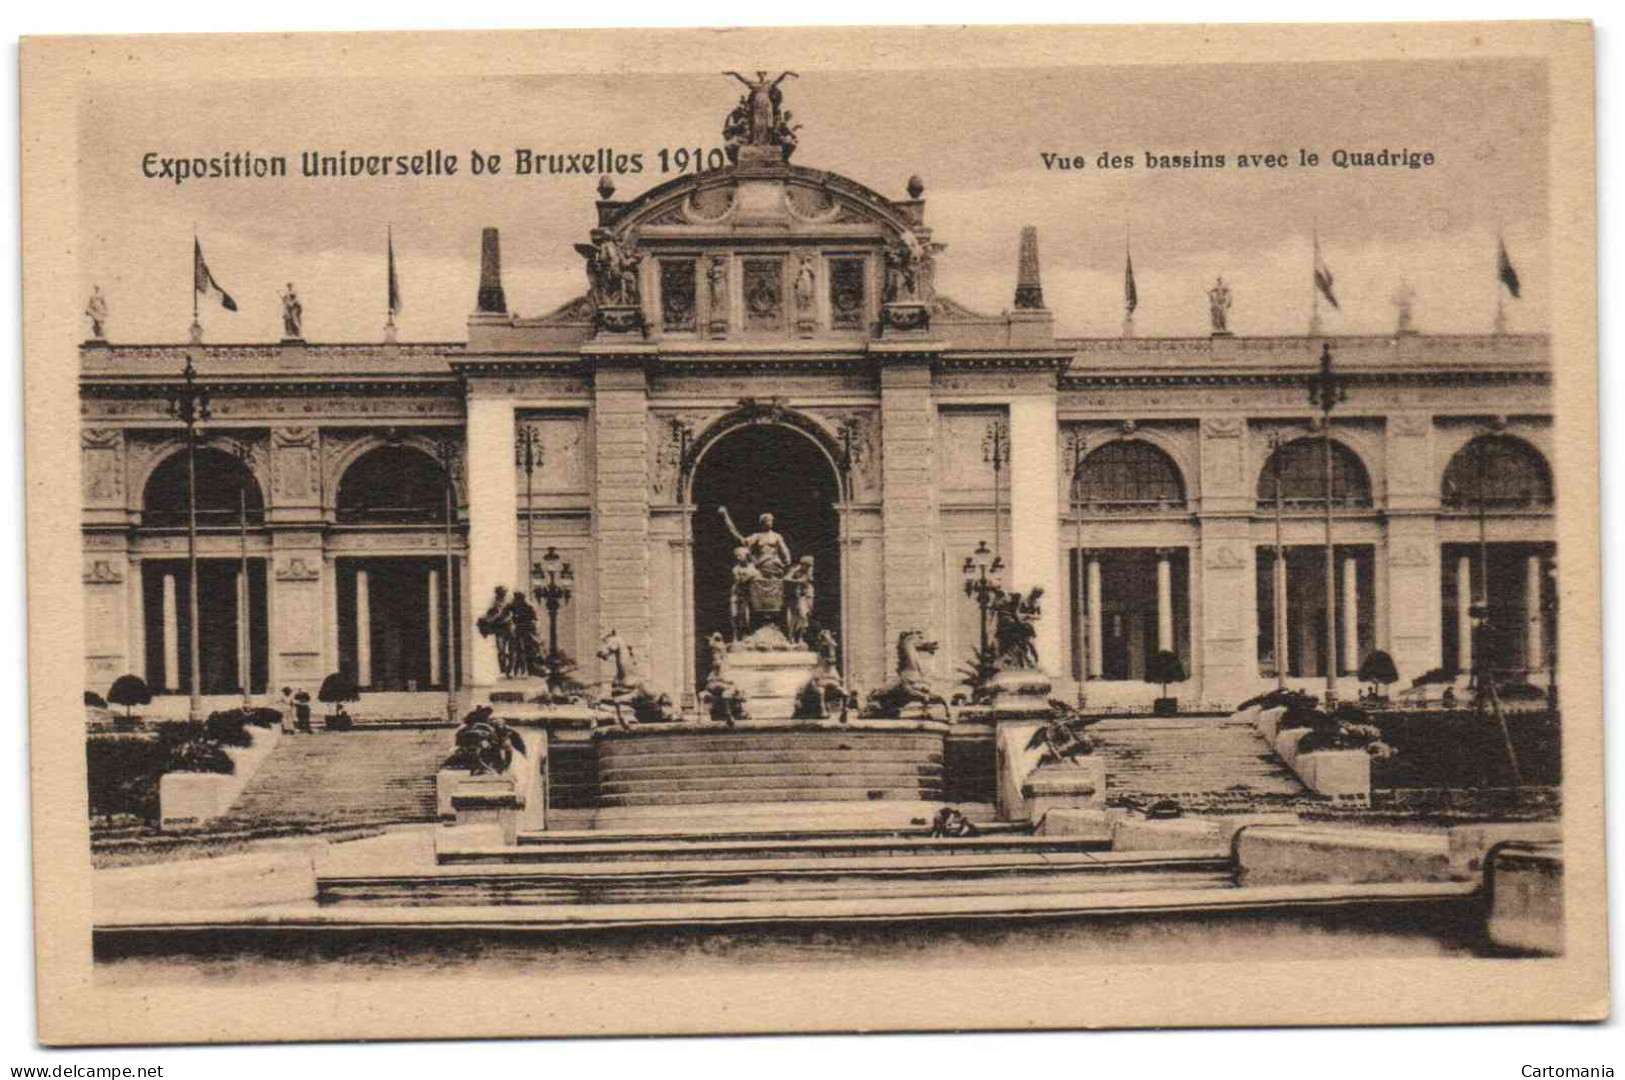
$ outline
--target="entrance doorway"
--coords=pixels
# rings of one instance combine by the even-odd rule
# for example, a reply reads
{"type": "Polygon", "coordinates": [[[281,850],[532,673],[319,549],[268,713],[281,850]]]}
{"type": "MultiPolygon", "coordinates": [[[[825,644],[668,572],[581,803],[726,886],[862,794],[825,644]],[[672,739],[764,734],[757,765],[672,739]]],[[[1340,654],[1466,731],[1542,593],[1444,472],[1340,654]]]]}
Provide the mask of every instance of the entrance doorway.
{"type": "Polygon", "coordinates": [[[729,603],[735,542],[717,509],[726,505],[738,530],[747,536],[758,530],[760,514],[773,513],[775,530],[785,538],[794,562],[809,554],[813,557],[816,587],[811,634],[827,629],[841,636],[841,574],[838,513],[839,481],[831,461],[811,437],[785,425],[760,424],[741,427],[721,436],[701,457],[690,488],[694,511],[694,632],[696,684],[703,683],[709,661],[705,642],[713,632],[730,633],[729,603]]]}

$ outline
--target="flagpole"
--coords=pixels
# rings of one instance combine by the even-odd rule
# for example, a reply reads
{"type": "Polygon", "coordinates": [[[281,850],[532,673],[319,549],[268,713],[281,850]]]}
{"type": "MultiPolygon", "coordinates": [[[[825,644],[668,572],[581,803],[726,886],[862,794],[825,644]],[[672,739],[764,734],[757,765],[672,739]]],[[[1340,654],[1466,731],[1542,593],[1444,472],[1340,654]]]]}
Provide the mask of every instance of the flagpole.
{"type": "Polygon", "coordinates": [[[1323,335],[1323,328],[1318,301],[1319,289],[1315,276],[1319,269],[1320,253],[1318,243],[1318,221],[1312,227],[1311,299],[1312,303],[1309,336],[1314,337],[1323,335]]]}

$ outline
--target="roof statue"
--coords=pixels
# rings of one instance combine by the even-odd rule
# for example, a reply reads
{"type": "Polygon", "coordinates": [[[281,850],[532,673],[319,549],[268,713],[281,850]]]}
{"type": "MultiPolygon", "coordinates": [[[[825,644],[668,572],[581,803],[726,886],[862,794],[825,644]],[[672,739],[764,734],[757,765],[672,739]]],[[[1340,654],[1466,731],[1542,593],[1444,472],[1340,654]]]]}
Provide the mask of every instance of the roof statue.
{"type": "Polygon", "coordinates": [[[764,147],[780,147],[783,162],[788,162],[797,144],[796,132],[801,125],[793,123],[791,111],[782,108],[783,95],[778,85],[790,77],[798,77],[795,72],[785,71],[770,80],[767,71],[756,71],[754,80],[734,71],[726,71],[722,73],[739,81],[748,89],[724,123],[723,134],[729,160],[737,165],[741,146],[764,147]]]}

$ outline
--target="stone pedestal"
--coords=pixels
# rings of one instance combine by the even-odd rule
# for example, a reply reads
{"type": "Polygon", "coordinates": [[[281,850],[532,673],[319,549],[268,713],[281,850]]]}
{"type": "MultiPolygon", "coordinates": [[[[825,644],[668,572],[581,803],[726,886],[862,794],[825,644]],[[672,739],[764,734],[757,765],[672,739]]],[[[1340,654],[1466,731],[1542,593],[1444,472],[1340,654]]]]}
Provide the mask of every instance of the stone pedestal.
{"type": "Polygon", "coordinates": [[[996,720],[1020,718],[1047,718],[1050,713],[1049,699],[1053,689],[1052,680],[1042,669],[1010,669],[998,673],[989,681],[989,689],[993,697],[991,711],[996,720]]]}
{"type": "Polygon", "coordinates": [[[596,314],[597,325],[600,331],[607,334],[640,333],[644,330],[644,322],[641,308],[635,305],[599,305],[596,314]]]}
{"type": "Polygon", "coordinates": [[[753,720],[788,720],[794,716],[797,696],[819,667],[815,652],[803,649],[760,651],[741,649],[728,652],[726,673],[728,679],[737,686],[746,699],[749,716],[753,720]]]}
{"type": "Polygon", "coordinates": [[[1027,800],[1029,820],[1039,824],[1052,809],[1083,809],[1098,810],[1104,807],[1106,783],[1104,760],[1096,755],[1067,762],[1042,764],[1030,773],[1022,785],[1022,795],[1027,800]]]}
{"type": "Polygon", "coordinates": [[[497,825],[502,829],[503,843],[511,845],[517,844],[520,811],[524,808],[524,798],[518,793],[516,780],[508,776],[488,776],[466,778],[455,790],[451,802],[457,825],[497,825]]]}
{"type": "Polygon", "coordinates": [[[883,306],[881,320],[883,336],[890,336],[897,333],[923,333],[929,330],[929,307],[922,302],[890,302],[883,306]]]}

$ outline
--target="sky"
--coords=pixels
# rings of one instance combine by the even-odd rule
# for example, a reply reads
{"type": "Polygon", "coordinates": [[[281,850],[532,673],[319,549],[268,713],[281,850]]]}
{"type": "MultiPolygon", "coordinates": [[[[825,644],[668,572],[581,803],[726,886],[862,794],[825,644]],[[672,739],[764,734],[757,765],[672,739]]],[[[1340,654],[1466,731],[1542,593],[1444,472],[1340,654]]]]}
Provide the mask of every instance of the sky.
{"type": "MultiPolygon", "coordinates": [[[[1540,62],[1501,59],[907,72],[802,68],[784,84],[785,103],[802,126],[795,164],[841,173],[899,199],[912,173],[924,180],[927,222],[947,249],[938,261],[938,291],[991,314],[1012,306],[1020,228],[1037,226],[1046,301],[1063,336],[1116,336],[1122,331],[1124,250],[1131,244],[1139,301],[1134,323],[1139,336],[1207,334],[1207,290],[1221,273],[1233,289],[1232,329],[1239,334],[1303,334],[1311,302],[1312,237],[1317,234],[1342,309],[1321,308],[1328,334],[1385,333],[1395,326],[1393,295],[1403,279],[1415,290],[1414,323],[1426,333],[1488,332],[1496,312],[1496,241],[1503,236],[1524,288],[1505,310],[1512,331],[1548,329],[1548,94],[1540,62]],[[1322,155],[1319,168],[1149,171],[1144,153],[1281,153],[1296,163],[1300,147],[1322,155]],[[1332,151],[1431,151],[1437,163],[1428,168],[1334,168],[1332,151]],[[1096,169],[1101,151],[1134,156],[1134,170],[1096,169]],[[1045,168],[1044,153],[1085,157],[1083,170],[1045,168]]],[[[115,342],[183,341],[191,318],[191,241],[195,229],[215,278],[239,303],[238,313],[204,310],[208,341],[267,341],[281,337],[280,291],[293,282],[304,304],[307,341],[378,341],[384,320],[386,234],[392,229],[405,309],[398,320],[401,340],[462,341],[477,289],[481,227],[499,226],[508,306],[524,315],[541,315],[580,294],[584,274],[573,247],[593,226],[597,175],[513,176],[515,151],[640,153],[643,173],[616,177],[618,199],[629,199],[664,180],[657,151],[721,146],[720,127],[742,88],[722,75],[457,76],[407,69],[397,78],[104,85],[80,104],[82,292],[99,284],[109,304],[108,337],[115,342]],[[298,176],[300,152],[402,154],[437,149],[459,155],[457,177],[313,179],[298,176]],[[287,179],[148,179],[144,155],[203,157],[241,151],[289,158],[287,179]],[[469,175],[470,150],[502,155],[501,175],[469,175]]]]}

